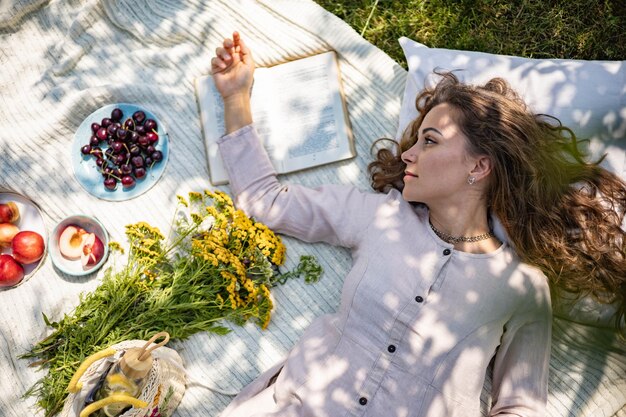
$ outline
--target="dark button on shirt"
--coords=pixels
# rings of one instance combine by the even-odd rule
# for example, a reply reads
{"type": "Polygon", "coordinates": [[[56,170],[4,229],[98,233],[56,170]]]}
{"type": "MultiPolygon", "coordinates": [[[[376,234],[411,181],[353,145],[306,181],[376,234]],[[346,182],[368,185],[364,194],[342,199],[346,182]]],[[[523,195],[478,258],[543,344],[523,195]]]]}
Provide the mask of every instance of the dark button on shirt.
{"type": "Polygon", "coordinates": [[[421,303],[424,301],[423,297],[419,296],[416,296],[415,299],[416,302],[421,303]]]}
{"type": "Polygon", "coordinates": [[[366,399],[368,398],[362,397],[359,399],[359,403],[362,405],[366,405],[368,400],[366,399]]]}
{"type": "Polygon", "coordinates": [[[444,248],[443,255],[447,256],[450,255],[451,251],[450,249],[446,248],[445,250],[444,248]]]}
{"type": "Polygon", "coordinates": [[[396,351],[396,347],[393,345],[389,345],[387,349],[389,351],[387,352],[394,353],[396,351]]]}

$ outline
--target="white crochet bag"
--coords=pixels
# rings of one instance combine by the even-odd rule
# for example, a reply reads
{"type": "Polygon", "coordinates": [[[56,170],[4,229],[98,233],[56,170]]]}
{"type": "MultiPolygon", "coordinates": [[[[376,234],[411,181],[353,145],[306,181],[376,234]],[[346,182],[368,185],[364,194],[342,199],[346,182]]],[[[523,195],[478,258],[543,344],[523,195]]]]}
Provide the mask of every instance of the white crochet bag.
{"type": "Polygon", "coordinates": [[[152,355],[153,361],[140,395],[136,397],[149,405],[144,408],[132,408],[120,415],[123,417],[169,417],[181,401],[186,387],[186,378],[182,360],[176,351],[167,347],[151,344],[162,332],[153,337],[150,341],[137,340],[123,341],[110,347],[115,350],[114,354],[95,361],[87,369],[78,381],[82,385],[78,392],[69,394],[65,401],[63,410],[59,413],[61,417],[79,417],[85,406],[85,399],[98,383],[103,372],[108,369],[110,364],[119,361],[126,350],[132,348],[140,348],[148,345],[152,355]]]}

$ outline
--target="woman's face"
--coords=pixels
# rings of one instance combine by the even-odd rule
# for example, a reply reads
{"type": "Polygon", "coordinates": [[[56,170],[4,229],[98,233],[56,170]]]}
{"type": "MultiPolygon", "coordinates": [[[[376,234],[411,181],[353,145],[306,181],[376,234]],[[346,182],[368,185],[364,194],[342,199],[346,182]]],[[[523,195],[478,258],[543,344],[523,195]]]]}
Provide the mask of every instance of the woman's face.
{"type": "Polygon", "coordinates": [[[475,159],[471,157],[467,149],[468,140],[452,116],[457,110],[448,104],[442,103],[432,108],[426,115],[419,129],[418,140],[411,148],[402,153],[401,157],[406,164],[403,194],[404,199],[411,202],[420,202],[429,206],[440,203],[453,203],[457,200],[461,200],[465,190],[470,186],[467,181],[475,164],[475,159]]]}

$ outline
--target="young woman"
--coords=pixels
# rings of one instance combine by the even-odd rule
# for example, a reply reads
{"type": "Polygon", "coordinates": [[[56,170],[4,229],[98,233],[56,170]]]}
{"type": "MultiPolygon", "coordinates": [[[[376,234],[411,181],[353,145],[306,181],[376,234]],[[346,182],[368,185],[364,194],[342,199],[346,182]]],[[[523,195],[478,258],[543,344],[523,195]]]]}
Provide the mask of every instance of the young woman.
{"type": "Polygon", "coordinates": [[[493,80],[481,88],[464,85],[448,73],[434,89],[424,91],[417,99],[420,116],[408,127],[396,153],[382,149],[370,167],[375,193],[365,193],[348,186],[327,186],[314,189],[279,183],[252,124],[249,96],[255,65],[250,51],[237,33],[225,40],[212,60],[213,77],[225,103],[226,134],[221,140],[220,149],[238,206],[275,230],[308,241],[323,241],[352,249],[353,267],[345,279],[339,311],[316,319],[284,360],[245,388],[223,413],[222,417],[278,416],[322,417],[357,416],[396,417],[405,416],[480,416],[480,396],[488,366],[493,363],[491,416],[544,416],[551,334],[551,305],[548,278],[565,289],[605,296],[604,301],[618,301],[623,317],[625,285],[624,234],[620,227],[626,205],[626,184],[596,165],[584,162],[570,131],[530,113],[502,79],[493,80]],[[493,234],[499,220],[504,233],[493,234]]]}

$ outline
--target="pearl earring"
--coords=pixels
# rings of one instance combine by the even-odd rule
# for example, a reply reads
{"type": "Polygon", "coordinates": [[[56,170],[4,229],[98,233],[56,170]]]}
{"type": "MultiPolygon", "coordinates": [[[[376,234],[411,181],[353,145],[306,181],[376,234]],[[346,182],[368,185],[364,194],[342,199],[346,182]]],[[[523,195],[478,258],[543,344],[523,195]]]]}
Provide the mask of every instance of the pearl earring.
{"type": "Polygon", "coordinates": [[[475,177],[471,176],[469,176],[467,180],[467,182],[469,185],[473,185],[474,184],[476,180],[475,177]]]}

